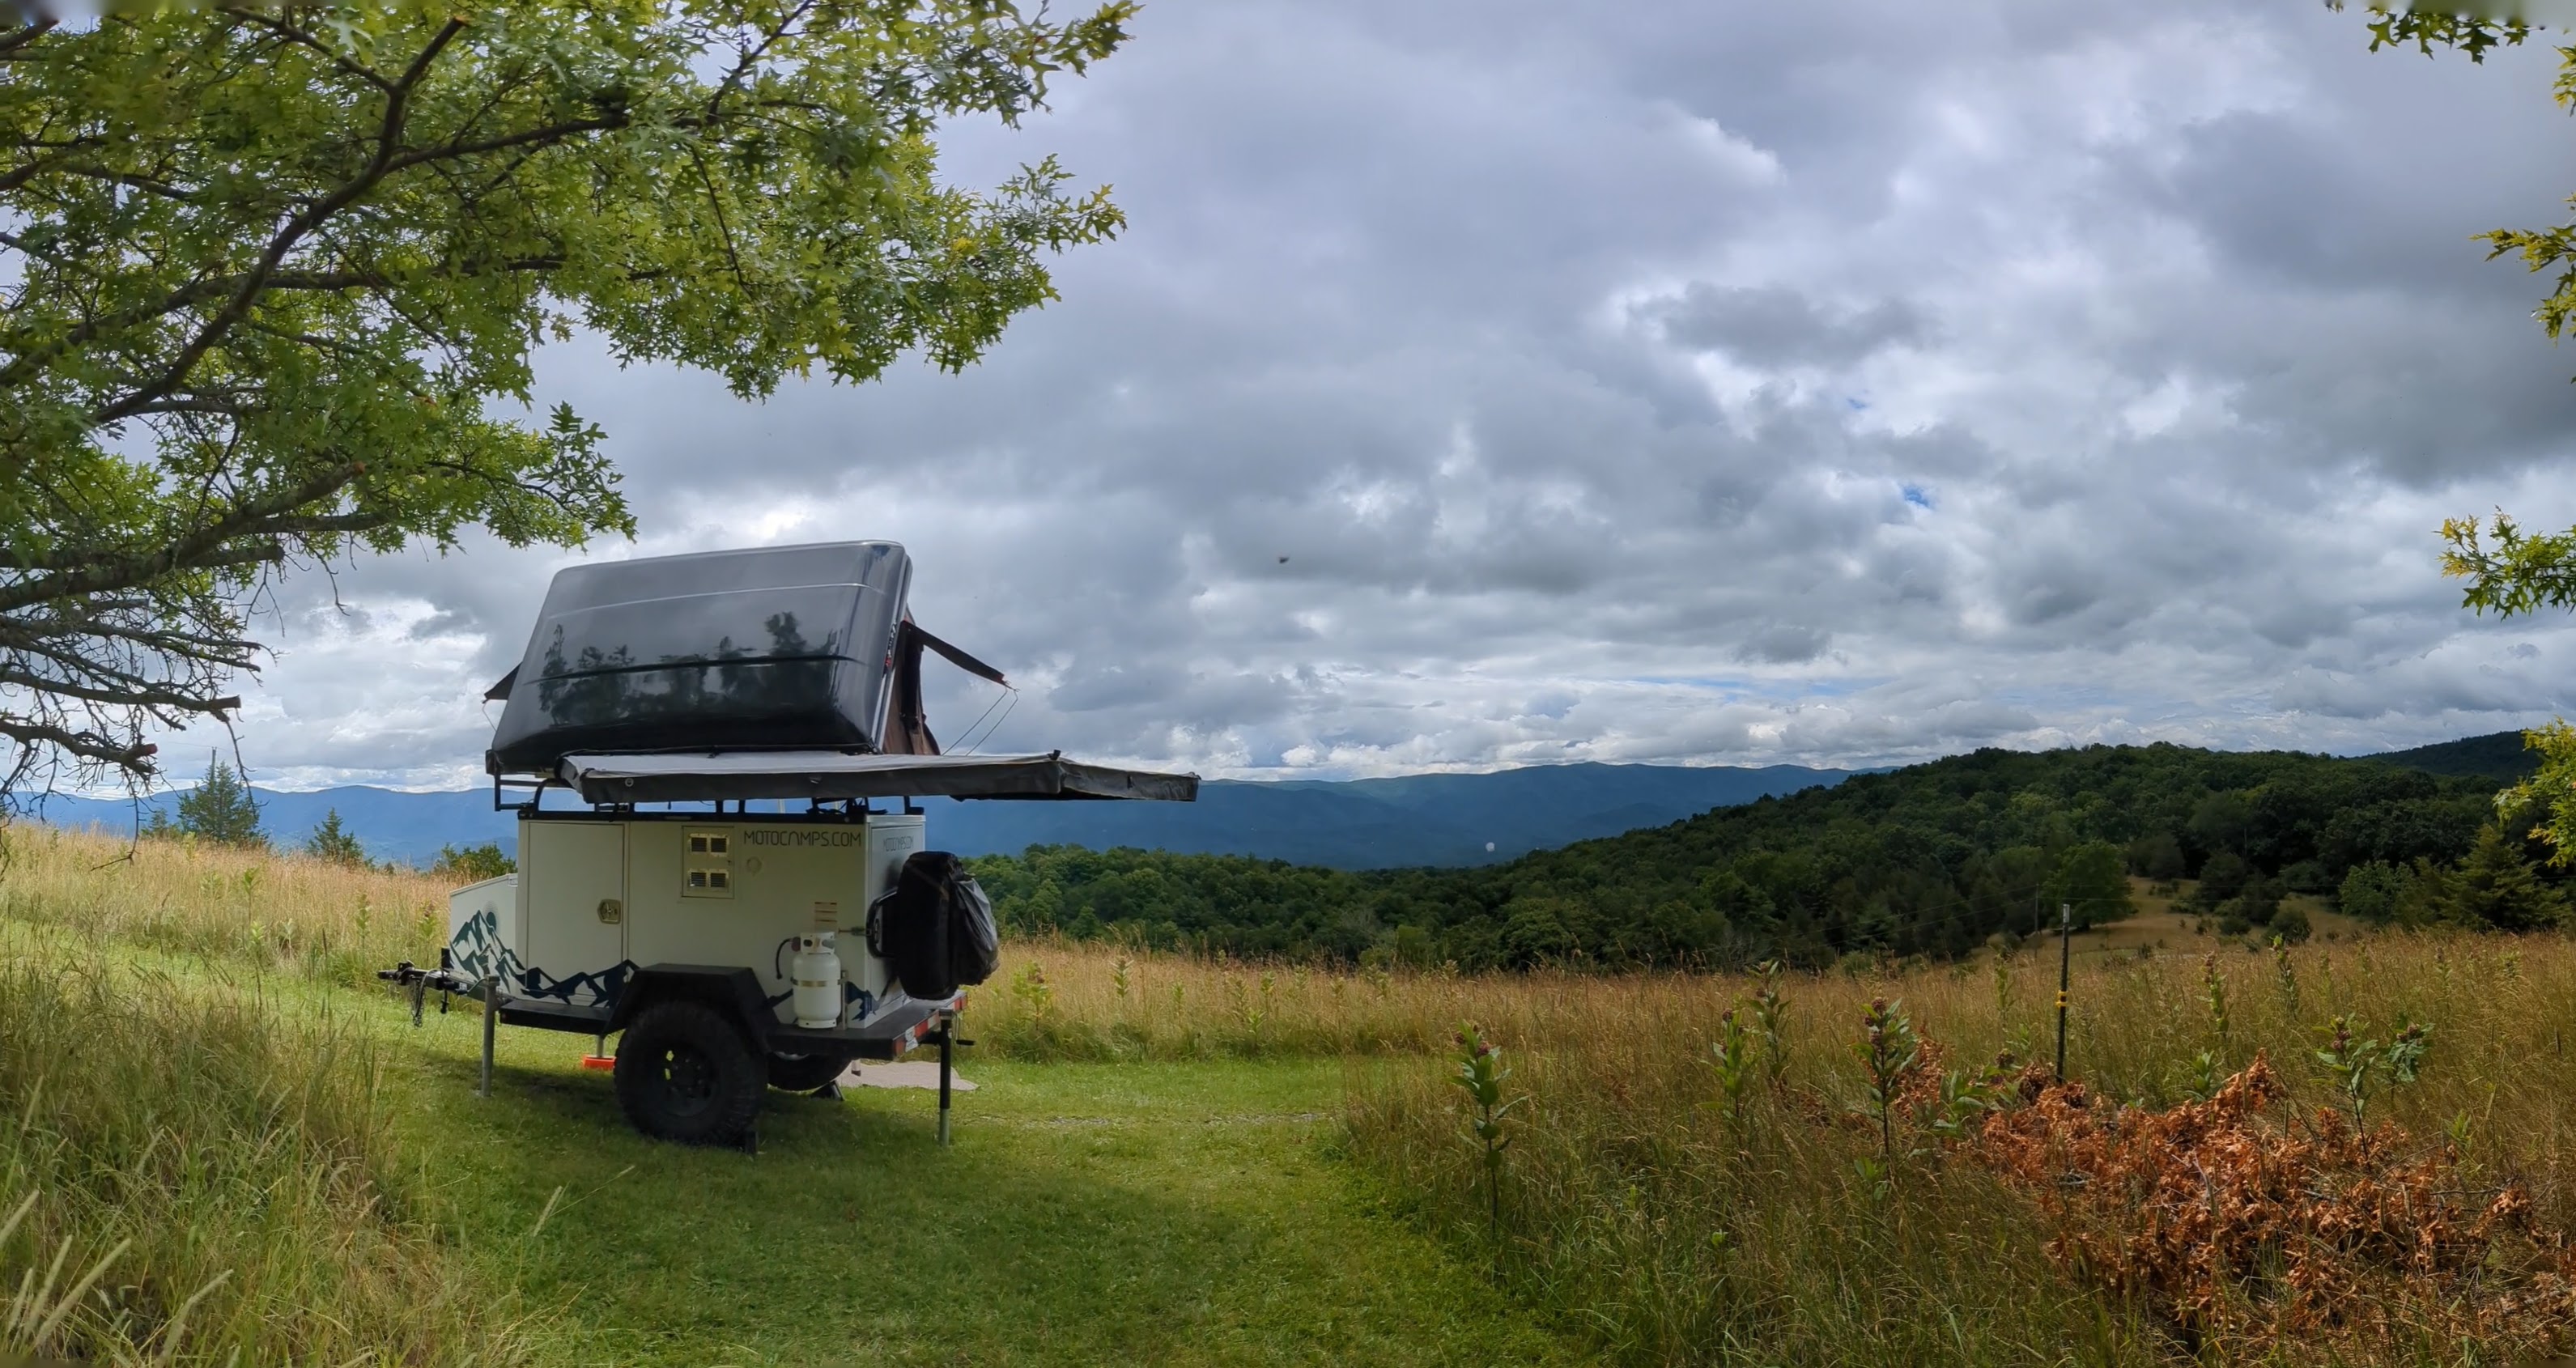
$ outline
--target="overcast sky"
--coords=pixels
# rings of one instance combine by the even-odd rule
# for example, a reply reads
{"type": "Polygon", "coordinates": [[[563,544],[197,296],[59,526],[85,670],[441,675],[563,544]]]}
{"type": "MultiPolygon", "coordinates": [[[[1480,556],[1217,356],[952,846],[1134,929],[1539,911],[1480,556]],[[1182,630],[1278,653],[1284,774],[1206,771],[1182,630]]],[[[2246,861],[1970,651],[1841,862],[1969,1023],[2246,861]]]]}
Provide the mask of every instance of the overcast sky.
{"type": "MultiPolygon", "coordinates": [[[[2565,619],[2478,621],[2437,573],[2439,520],[2502,505],[2538,524],[2576,523],[2576,347],[2552,348],[2528,316],[2545,282],[2483,255],[2475,231],[2557,221],[2576,129],[2550,105],[2548,49],[2466,60],[2368,52],[2360,18],[2305,0],[2112,6],[2027,3],[1598,4],[1157,0],[1126,49],[1020,131],[952,129],[949,170],[971,184],[1052,150],[1086,183],[1111,182],[1133,229],[1059,262],[1061,302],[1019,321],[983,366],[957,377],[910,365],[871,387],[799,386],[752,407],[702,375],[618,368],[579,342],[544,357],[545,390],[606,427],[643,530],[599,557],[857,537],[901,540],[916,557],[915,616],[1008,671],[1021,689],[987,750],[1051,749],[1234,776],[1351,775],[1563,761],[1889,763],[1966,750],[2131,740],[2361,752],[2528,724],[2569,707],[2576,638],[2565,619]]],[[[241,719],[241,751],[264,783],[475,783],[496,712],[477,697],[523,650],[545,576],[572,557],[476,544],[457,554],[408,553],[289,584],[267,629],[280,648],[241,719]]],[[[997,691],[935,665],[934,726],[955,739],[997,691]]]]}

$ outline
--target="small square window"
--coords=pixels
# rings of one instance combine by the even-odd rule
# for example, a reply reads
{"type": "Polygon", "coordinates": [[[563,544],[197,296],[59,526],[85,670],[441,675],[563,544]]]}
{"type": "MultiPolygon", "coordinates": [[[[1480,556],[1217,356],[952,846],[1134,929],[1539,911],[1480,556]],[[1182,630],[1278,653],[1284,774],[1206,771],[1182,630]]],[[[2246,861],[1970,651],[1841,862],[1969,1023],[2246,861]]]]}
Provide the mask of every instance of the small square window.
{"type": "Polygon", "coordinates": [[[683,832],[683,897],[729,899],[734,896],[730,854],[731,834],[727,831],[700,829],[683,832]]]}

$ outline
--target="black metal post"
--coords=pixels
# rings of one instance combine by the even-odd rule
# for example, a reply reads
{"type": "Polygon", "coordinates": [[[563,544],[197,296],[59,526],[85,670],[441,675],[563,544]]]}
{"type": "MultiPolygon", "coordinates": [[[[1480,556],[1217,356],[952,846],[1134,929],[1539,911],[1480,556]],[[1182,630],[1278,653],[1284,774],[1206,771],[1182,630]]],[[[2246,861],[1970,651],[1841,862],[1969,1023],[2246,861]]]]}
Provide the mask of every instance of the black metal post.
{"type": "Polygon", "coordinates": [[[477,1096],[491,1097],[499,981],[498,976],[487,976],[482,983],[483,1016],[480,1083],[477,1096]]]}
{"type": "Polygon", "coordinates": [[[2071,904],[2061,903],[2061,980],[2056,1002],[2057,1022],[2056,1077],[2062,1082],[2066,1077],[2065,1065],[2067,1024],[2071,965],[2071,904]]]}
{"type": "Polygon", "coordinates": [[[943,1147],[950,1143],[950,1125],[953,1023],[943,1022],[938,1034],[939,1050],[939,1093],[938,1142],[943,1147]]]}

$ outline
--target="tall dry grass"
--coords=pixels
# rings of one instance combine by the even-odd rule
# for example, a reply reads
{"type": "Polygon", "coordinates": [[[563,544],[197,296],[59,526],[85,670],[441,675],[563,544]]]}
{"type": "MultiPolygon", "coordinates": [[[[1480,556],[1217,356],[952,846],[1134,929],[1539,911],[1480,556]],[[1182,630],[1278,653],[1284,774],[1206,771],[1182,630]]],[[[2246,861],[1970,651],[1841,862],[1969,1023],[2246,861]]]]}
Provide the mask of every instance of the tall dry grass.
{"type": "MultiPolygon", "coordinates": [[[[1711,1054],[1722,1011],[1751,994],[1742,979],[1662,986],[1591,1029],[1527,1032],[1504,1020],[1527,1097],[1506,1194],[1515,1218],[1494,1254],[1505,1276],[1590,1326],[1616,1358],[1637,1363],[2155,1363],[2183,1357],[2192,1335],[2137,1306],[2100,1295],[2085,1272],[2050,1257],[2048,1229],[2031,1203],[1917,1131],[1899,1137],[1907,1155],[1882,1172],[1877,1127],[1835,1123],[1866,1110],[1863,1068],[1853,1052],[1871,998],[1899,999],[1920,1029],[1968,1065],[2002,1050],[2046,1060],[2053,1047],[2054,966],[2030,957],[2013,964],[1790,981],[1784,1092],[1759,1091],[1740,1123],[1721,1112],[1711,1054]]],[[[2290,952],[2118,961],[2078,972],[2069,1024],[2069,1073],[2109,1100],[2158,1108],[2184,1098],[2203,1050],[2224,1069],[2267,1053],[2304,1106],[2332,1104],[2337,1095],[2311,1056],[2336,1014],[2360,1014],[2384,1037],[2402,1015],[2437,1025],[2421,1081],[2386,1098],[2381,1109],[2431,1149],[2457,1134],[2468,1174],[2527,1187],[2542,1225],[2564,1232],[2576,1210],[2565,1166],[2576,1075],[2564,1052],[2576,990],[2576,951],[2565,940],[2431,939],[2351,942],[2290,952]],[[2224,1033],[2206,988],[2213,968],[2226,1005],[2224,1033]]],[[[1458,1091],[1429,1067],[1358,1088],[1349,1109],[1352,1152],[1460,1242],[1481,1240],[1472,1157],[1458,1141],[1458,1091]]],[[[2437,1326],[2329,1348],[2285,1341],[2196,1348],[2213,1362],[2504,1363],[2548,1344],[2558,1325],[2524,1320],[2483,1343],[2444,1341],[2437,1326]]]]}
{"type": "MultiPolygon", "coordinates": [[[[1626,1363],[2171,1363],[2187,1338],[2143,1309],[2104,1296],[2048,1252],[2050,1232],[2031,1203],[1975,1164],[1940,1160],[1918,1130],[1892,1173],[1877,1169],[1878,1131],[1842,1121],[1866,1110],[1865,1073],[1851,1051],[1873,998],[1896,999],[1955,1066],[2052,1055],[2057,965],[2043,955],[1855,975],[1786,976],[1783,1088],[1758,1090],[1739,1124],[1725,1114],[1711,1052],[1724,1011],[1746,1008],[1757,985],[1744,977],[1368,974],[1190,961],[1062,942],[1010,946],[1004,976],[980,991],[968,1017],[987,1049],[1025,1058],[1167,1058],[1301,1053],[1393,1056],[1352,1070],[1348,1153],[1418,1215],[1626,1363]],[[1479,1024],[1515,1069],[1502,1241],[1489,1235],[1478,1154],[1463,1138],[1468,1097],[1452,1083],[1452,1035],[1461,1021],[1479,1024]]],[[[2222,1073],[2266,1052],[2302,1109],[2341,1097],[2312,1058],[2334,1016],[2356,1015],[2383,1038],[2405,1017],[2436,1027],[2420,1080],[2372,1103],[2429,1150],[2456,1143],[2464,1175],[2527,1189],[2545,1230],[2576,1230],[2568,1141],[2576,1136],[2576,943],[2558,937],[2388,936],[2293,948],[2098,960],[2076,966],[2068,1026],[2069,1073],[2110,1103],[2162,1107],[2189,1095],[2204,1051],[2222,1073]]],[[[2555,1325],[2526,1320],[2479,1343],[2406,1335],[2331,1350],[2342,1363],[2492,1363],[2543,1346],[2555,1325]]],[[[2328,1361],[2293,1344],[2202,1346],[2212,1362],[2328,1361]]]]}
{"type": "Polygon", "coordinates": [[[299,979],[342,979],[418,949],[427,883],[286,859],[147,843],[134,850],[100,837],[17,828],[0,869],[0,1224],[0,1353],[43,1353],[115,1363],[510,1363],[525,1357],[523,1327],[506,1291],[482,1284],[455,1256],[435,1220],[433,1179],[399,1141],[377,1037],[299,979]]]}
{"type": "Polygon", "coordinates": [[[94,832],[20,825],[0,829],[0,918],[101,936],[197,960],[358,985],[401,959],[433,964],[446,936],[447,885],[422,873],[350,867],[304,857],[182,841],[128,841],[94,832]]]}
{"type": "Polygon", "coordinates": [[[1013,1059],[1090,1061],[1417,1055],[1445,1049],[1459,1021],[1480,1021],[1517,1047],[1574,1036],[1616,1021],[1645,1001],[1712,1000],[1712,979],[1672,974],[1607,975],[1545,970],[1502,976],[1411,970],[1356,970],[1201,958],[1048,937],[1007,943],[996,978],[971,991],[965,1022],[986,1054],[1013,1059]]]}
{"type": "MultiPolygon", "coordinates": [[[[2303,1066],[2335,1015],[2353,1015],[2384,1034],[2403,1017],[2435,1026],[2422,1080],[2389,1102],[2400,1123],[2432,1134],[2462,1123],[2470,1152],[2529,1173],[2541,1193],[2569,1194],[2576,1110],[2576,941],[2560,935],[2391,934],[2273,950],[2214,941],[2204,951],[2076,962],[2068,1025],[2069,1074],[2117,1101],[2162,1105],[2186,1095],[2193,1056],[2205,1049],[2230,1068],[2267,1049],[2304,1105],[2330,1100],[2326,1077],[2303,1066]],[[2205,976],[2214,969],[2222,988],[2225,1032],[2211,1009],[2205,976]]],[[[1378,972],[1202,960],[1058,939],[1007,944],[998,976],[972,993],[967,1018],[986,1054],[1023,1059],[1146,1059],[1289,1055],[1420,1055],[1447,1051],[1459,1023],[1474,1022],[1511,1053],[1534,1095],[1589,1079],[1615,1096],[1636,1096],[1664,1081],[1699,1104],[1713,1095],[1706,1057],[1722,1012],[1748,1004],[1758,984],[1744,975],[1378,972]]],[[[1879,972],[1784,975],[1791,1080],[1856,1106],[1861,1073],[1847,1053],[1872,998],[1899,999],[1919,1029],[1943,1043],[1955,1064],[2005,1052],[2045,1063],[2054,1050],[2055,957],[2028,954],[1879,972]]]]}

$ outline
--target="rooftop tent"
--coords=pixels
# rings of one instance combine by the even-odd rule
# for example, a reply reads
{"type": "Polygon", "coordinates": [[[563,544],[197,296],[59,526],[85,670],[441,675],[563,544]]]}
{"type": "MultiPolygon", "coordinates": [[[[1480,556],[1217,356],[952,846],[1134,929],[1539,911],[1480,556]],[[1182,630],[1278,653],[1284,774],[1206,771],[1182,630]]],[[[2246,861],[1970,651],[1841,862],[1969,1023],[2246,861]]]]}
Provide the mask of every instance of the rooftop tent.
{"type": "Polygon", "coordinates": [[[849,542],[681,555],[577,566],[559,572],[549,587],[521,664],[492,691],[507,699],[486,764],[492,773],[548,773],[571,752],[625,752],[818,749],[876,751],[880,745],[912,568],[904,548],[892,542],[849,542]]]}

